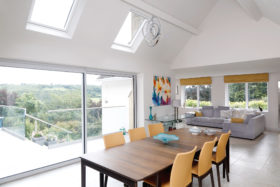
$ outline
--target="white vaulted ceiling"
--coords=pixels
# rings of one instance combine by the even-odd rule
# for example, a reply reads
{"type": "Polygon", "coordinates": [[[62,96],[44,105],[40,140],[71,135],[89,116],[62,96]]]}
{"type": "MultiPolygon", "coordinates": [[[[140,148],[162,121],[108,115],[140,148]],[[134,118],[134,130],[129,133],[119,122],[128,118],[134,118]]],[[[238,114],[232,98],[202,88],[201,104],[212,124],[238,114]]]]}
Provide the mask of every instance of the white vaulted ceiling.
{"type": "MultiPolygon", "coordinates": [[[[87,0],[83,11],[72,39],[61,38],[27,30],[25,29],[27,20],[31,6],[32,0],[0,0],[0,58],[8,58],[58,63],[82,66],[89,66],[99,68],[122,69],[142,62],[170,65],[176,60],[175,64],[180,64],[173,68],[180,68],[185,66],[184,63],[195,65],[198,63],[189,59],[200,58],[205,57],[206,61],[201,62],[202,65],[206,62],[213,63],[219,63],[220,58],[212,58],[214,47],[218,41],[225,44],[228,38],[222,39],[220,36],[227,37],[226,31],[235,33],[229,37],[238,35],[249,38],[252,37],[248,30],[247,35],[242,34],[242,29],[253,26],[258,29],[258,25],[269,25],[272,31],[276,26],[270,26],[269,20],[275,24],[280,24],[280,1],[276,0],[163,0],[139,0],[198,30],[197,36],[181,29],[161,19],[162,31],[162,36],[158,45],[153,48],[148,47],[143,41],[135,54],[127,53],[111,49],[112,44],[127,15],[128,11],[136,8],[124,3],[124,0],[87,0]],[[260,14],[260,20],[251,21],[243,17],[244,11],[248,15],[256,13],[260,14]],[[237,25],[244,24],[242,27],[229,29],[233,25],[229,22],[235,22],[237,25]],[[235,20],[236,16],[234,12],[225,12],[228,10],[237,12],[243,20],[235,20]],[[209,54],[211,58],[206,57],[204,50],[209,54]],[[221,14],[224,17],[214,17],[221,14]],[[254,6],[245,7],[253,3],[254,6]],[[122,66],[117,62],[123,62],[122,66]],[[207,19],[210,15],[211,19],[207,19]],[[219,28],[224,28],[224,31],[219,28]],[[219,36],[215,38],[212,36],[219,36]]],[[[224,54],[223,63],[232,63],[227,57],[225,53],[216,53],[220,56],[224,54]]],[[[232,47],[227,43],[226,46],[220,46],[221,49],[232,47]]],[[[270,28],[264,29],[268,33],[276,33],[268,31],[270,28]]],[[[236,42],[238,38],[231,41],[236,42]]],[[[264,37],[263,41],[268,41],[264,37]]],[[[239,61],[246,60],[240,58],[239,61]]]]}
{"type": "Polygon", "coordinates": [[[280,1],[278,0],[255,0],[256,3],[261,12],[262,12],[263,16],[280,25],[280,1]]]}
{"type": "MultiPolygon", "coordinates": [[[[111,49],[112,44],[127,15],[128,11],[133,8],[120,0],[87,0],[86,4],[72,39],[66,39],[31,31],[25,29],[27,20],[31,6],[32,0],[18,1],[20,0],[0,0],[0,58],[10,58],[60,63],[75,65],[83,65],[87,66],[96,63],[98,68],[104,68],[101,63],[106,59],[113,59],[123,61],[146,61],[150,61],[167,64],[171,62],[185,44],[190,39],[191,34],[166,22],[161,20],[162,30],[162,37],[158,45],[153,48],[148,47],[143,41],[135,54],[131,54],[111,49]]],[[[167,13],[177,13],[175,16],[182,21],[187,22],[197,27],[209,12],[216,0],[211,0],[207,1],[201,0],[176,0],[172,4],[177,6],[172,6],[168,9],[168,1],[165,1],[165,7],[163,7],[160,1],[151,1],[156,8],[163,9],[167,13]],[[176,11],[180,7],[182,8],[176,11]]]]}
{"type": "Polygon", "coordinates": [[[142,0],[145,2],[161,10],[178,19],[182,21],[195,27],[199,27],[200,25],[204,19],[206,17],[217,1],[218,0],[142,0]]]}

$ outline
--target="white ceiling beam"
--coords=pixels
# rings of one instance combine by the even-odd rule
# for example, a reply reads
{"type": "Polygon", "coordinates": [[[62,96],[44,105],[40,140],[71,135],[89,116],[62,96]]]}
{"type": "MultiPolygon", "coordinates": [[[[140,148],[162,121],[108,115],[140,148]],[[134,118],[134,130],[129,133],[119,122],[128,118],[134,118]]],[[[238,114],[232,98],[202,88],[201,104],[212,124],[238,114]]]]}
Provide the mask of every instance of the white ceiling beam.
{"type": "Polygon", "coordinates": [[[147,4],[141,0],[122,0],[123,2],[143,11],[152,15],[156,16],[165,21],[171,24],[188,32],[197,35],[198,33],[198,29],[177,19],[166,13],[152,6],[147,4]]]}
{"type": "Polygon", "coordinates": [[[254,0],[236,0],[243,10],[252,18],[257,21],[258,21],[263,17],[262,13],[258,7],[254,0]]]}

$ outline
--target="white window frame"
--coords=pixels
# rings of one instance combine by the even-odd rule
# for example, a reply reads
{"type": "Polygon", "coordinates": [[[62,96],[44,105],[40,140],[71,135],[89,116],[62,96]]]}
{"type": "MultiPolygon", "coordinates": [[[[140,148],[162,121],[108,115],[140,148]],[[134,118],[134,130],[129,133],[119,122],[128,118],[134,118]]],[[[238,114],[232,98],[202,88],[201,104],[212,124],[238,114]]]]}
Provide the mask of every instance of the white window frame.
{"type": "Polygon", "coordinates": [[[38,32],[46,34],[60,37],[68,39],[71,39],[78,24],[79,19],[82,13],[82,11],[85,5],[86,0],[74,0],[73,4],[68,15],[67,20],[65,26],[65,28],[63,29],[58,28],[43,24],[31,21],[31,16],[34,8],[35,2],[37,0],[33,0],[32,3],[27,22],[26,27],[27,30],[38,32]]]}
{"type": "MultiPolygon", "coordinates": [[[[197,102],[197,107],[192,107],[185,106],[185,101],[186,101],[185,92],[185,88],[187,85],[183,86],[181,88],[181,98],[184,103],[183,102],[183,107],[184,105],[186,109],[187,108],[201,108],[200,105],[200,86],[202,85],[194,85],[192,86],[196,86],[197,102]]],[[[212,105],[212,87],[210,83],[210,101],[212,105]]]]}
{"type": "MultiPolygon", "coordinates": [[[[245,109],[250,109],[249,106],[249,88],[248,84],[249,86],[248,82],[244,83],[240,82],[242,83],[236,83],[239,84],[245,84],[245,100],[246,104],[245,109]]],[[[230,106],[229,103],[230,103],[229,98],[229,89],[228,85],[231,83],[227,83],[225,86],[225,104],[226,106],[230,106]]],[[[269,100],[268,95],[268,87],[269,85],[268,84],[270,83],[266,82],[267,83],[267,87],[266,91],[267,95],[267,100],[269,100]]],[[[269,102],[267,101],[268,109],[269,107],[269,102]]],[[[263,111],[269,111],[267,110],[269,109],[265,110],[263,111]]]]}
{"type": "Polygon", "coordinates": [[[139,16],[143,17],[145,19],[139,28],[134,37],[129,45],[125,45],[113,42],[112,46],[110,47],[113,49],[122,51],[131,53],[135,53],[138,48],[142,42],[144,38],[142,34],[141,35],[142,29],[148,18],[147,16],[143,14],[138,12],[139,11],[130,10],[132,11],[129,11],[126,17],[131,13],[137,14],[139,16]]]}

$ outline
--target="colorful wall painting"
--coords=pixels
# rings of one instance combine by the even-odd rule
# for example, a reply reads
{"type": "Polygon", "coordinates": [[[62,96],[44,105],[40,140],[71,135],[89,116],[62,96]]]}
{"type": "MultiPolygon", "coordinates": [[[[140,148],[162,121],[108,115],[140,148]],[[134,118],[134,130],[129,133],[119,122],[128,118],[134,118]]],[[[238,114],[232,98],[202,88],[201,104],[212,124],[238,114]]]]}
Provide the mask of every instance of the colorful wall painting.
{"type": "Polygon", "coordinates": [[[172,104],[171,103],[171,81],[170,77],[158,76],[154,76],[153,79],[153,93],[152,97],[153,103],[155,106],[168,105],[172,104]]]}

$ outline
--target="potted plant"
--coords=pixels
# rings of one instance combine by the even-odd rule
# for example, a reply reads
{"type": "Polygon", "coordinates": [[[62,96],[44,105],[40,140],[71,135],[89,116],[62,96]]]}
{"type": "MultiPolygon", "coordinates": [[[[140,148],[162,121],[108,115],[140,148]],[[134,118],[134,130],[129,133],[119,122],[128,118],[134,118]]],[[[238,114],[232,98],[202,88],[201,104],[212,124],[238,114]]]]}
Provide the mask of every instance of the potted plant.
{"type": "Polygon", "coordinates": [[[47,135],[47,137],[45,143],[46,146],[49,146],[57,143],[57,136],[53,135],[47,135]]]}
{"type": "Polygon", "coordinates": [[[32,137],[32,141],[40,145],[44,145],[45,141],[45,138],[41,132],[35,132],[32,137]]]}

